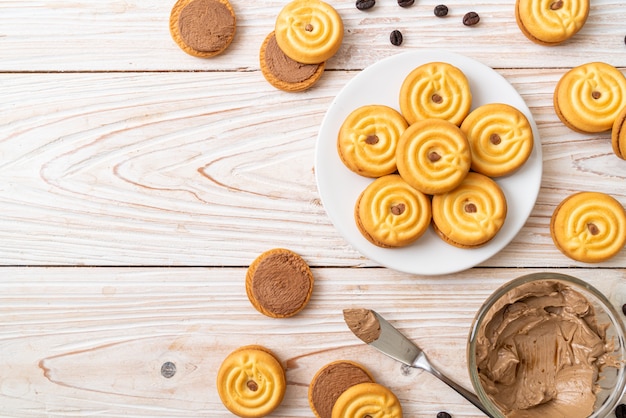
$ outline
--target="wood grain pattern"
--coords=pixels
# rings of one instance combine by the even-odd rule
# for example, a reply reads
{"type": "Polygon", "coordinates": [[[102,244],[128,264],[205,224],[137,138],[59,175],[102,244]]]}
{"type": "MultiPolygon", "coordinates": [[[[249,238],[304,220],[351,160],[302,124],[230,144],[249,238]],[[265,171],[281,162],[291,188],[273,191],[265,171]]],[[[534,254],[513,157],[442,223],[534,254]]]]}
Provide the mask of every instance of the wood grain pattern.
{"type": "MultiPolygon", "coordinates": [[[[169,35],[168,20],[174,1],[113,0],[102,3],[85,0],[61,1],[5,0],[0,3],[0,49],[2,53],[0,71],[202,71],[225,70],[258,71],[258,52],[264,37],[273,29],[276,17],[287,1],[231,1],[237,17],[237,34],[227,52],[210,60],[197,59],[181,52],[169,35]]],[[[588,60],[603,60],[615,65],[624,65],[624,31],[621,19],[626,13],[626,4],[617,0],[592,1],[588,19],[584,27],[572,40],[553,49],[533,44],[522,35],[515,21],[514,1],[493,0],[470,3],[460,1],[446,2],[451,12],[445,19],[435,17],[433,11],[439,0],[422,0],[407,8],[399,8],[396,1],[378,1],[375,7],[366,12],[356,10],[353,1],[331,1],[344,20],[345,38],[339,53],[328,62],[328,69],[360,69],[402,49],[417,48],[443,48],[467,55],[495,68],[572,67],[588,60]],[[472,10],[480,14],[481,20],[478,26],[469,28],[462,24],[462,15],[472,10]],[[389,33],[395,29],[401,30],[404,36],[403,46],[398,49],[389,43],[389,33]]]]}
{"type": "MultiPolygon", "coordinates": [[[[354,251],[335,231],[322,208],[314,179],[314,153],[317,130],[331,100],[355,72],[329,72],[313,90],[297,95],[275,91],[258,73],[214,72],[207,73],[77,74],[0,74],[8,101],[4,112],[6,124],[1,125],[0,203],[5,210],[0,222],[2,242],[9,243],[3,250],[3,262],[12,265],[216,265],[245,266],[262,251],[284,245],[312,258],[312,265],[374,265],[354,251]]],[[[589,135],[573,133],[559,121],[552,107],[552,93],[563,69],[542,69],[529,76],[525,70],[499,70],[525,98],[539,127],[544,158],[544,177],[537,205],[529,221],[513,243],[483,266],[578,266],[557,252],[549,235],[549,219],[558,202],[575,190],[592,189],[607,192],[626,203],[622,185],[626,177],[626,165],[612,153],[609,133],[589,135]]],[[[622,266],[626,258],[622,253],[605,265],[622,266]]]]}
{"type": "Polygon", "coordinates": [[[305,397],[313,374],[327,362],[343,358],[359,361],[399,396],[407,417],[432,418],[442,409],[457,417],[481,417],[475,408],[428,374],[403,368],[355,339],[341,319],[342,308],[362,306],[378,310],[421,346],[434,364],[469,388],[464,348],[474,313],[489,294],[505,281],[529,272],[549,270],[575,274],[603,290],[618,308],[626,302],[626,252],[600,265],[578,264],[558,253],[549,236],[549,218],[560,200],[583,189],[605,191],[626,205],[626,165],[611,153],[609,134],[577,134],[566,128],[555,115],[551,97],[558,79],[569,67],[600,60],[626,70],[624,19],[626,4],[615,0],[593,1],[586,26],[571,40],[557,47],[535,46],[522,35],[514,21],[514,1],[447,2],[451,15],[442,19],[432,15],[438,0],[419,0],[409,9],[381,0],[367,13],[356,9],[353,1],[332,1],[345,22],[345,38],[339,53],[328,61],[325,74],[313,89],[296,95],[271,88],[259,71],[258,52],[285,0],[231,1],[237,15],[237,36],[225,54],[206,60],[190,57],[177,47],[167,31],[172,1],[126,0],[95,1],[0,0],[0,418],[70,417],[229,417],[215,390],[215,373],[225,355],[243,344],[260,343],[276,351],[288,371],[287,398],[272,417],[312,417],[305,397]],[[437,277],[408,275],[381,268],[354,250],[335,230],[324,210],[315,184],[314,149],[320,123],[337,92],[364,67],[404,50],[446,49],[478,60],[500,72],[522,95],[539,127],[544,164],[541,191],[529,220],[510,245],[475,269],[437,277]],[[282,320],[263,317],[248,302],[243,285],[247,265],[263,251],[282,246],[299,253],[313,268],[316,284],[309,306],[296,317],[282,320]],[[476,10],[482,21],[472,29],[461,25],[463,13],[476,10]],[[389,32],[399,28],[405,38],[401,48],[389,44],[389,32]],[[176,374],[168,380],[159,371],[164,361],[176,364],[176,374]]]}
{"type": "MultiPolygon", "coordinates": [[[[442,383],[422,371],[406,369],[357,340],[343,322],[341,310],[346,307],[365,307],[377,310],[424,349],[433,363],[462,384],[470,386],[464,357],[466,340],[475,312],[486,297],[500,285],[517,276],[536,271],[525,269],[473,269],[463,274],[434,278],[421,278],[384,269],[314,268],[315,286],[309,305],[294,318],[272,319],[257,313],[245,295],[245,268],[4,268],[0,291],[0,361],[3,378],[0,387],[0,414],[13,417],[74,416],[230,417],[222,405],[214,385],[218,367],[229,352],[244,344],[261,344],[275,351],[287,371],[288,386],[285,400],[272,417],[311,417],[307,396],[308,384],[317,370],[330,361],[345,359],[360,362],[371,370],[376,380],[392,388],[400,398],[407,417],[431,417],[441,410],[451,411],[455,417],[480,417],[476,409],[442,383]],[[161,365],[168,360],[176,365],[177,373],[169,380],[160,374],[161,365]]],[[[626,302],[625,270],[579,269],[575,273],[608,294],[616,307],[626,302]]]]}

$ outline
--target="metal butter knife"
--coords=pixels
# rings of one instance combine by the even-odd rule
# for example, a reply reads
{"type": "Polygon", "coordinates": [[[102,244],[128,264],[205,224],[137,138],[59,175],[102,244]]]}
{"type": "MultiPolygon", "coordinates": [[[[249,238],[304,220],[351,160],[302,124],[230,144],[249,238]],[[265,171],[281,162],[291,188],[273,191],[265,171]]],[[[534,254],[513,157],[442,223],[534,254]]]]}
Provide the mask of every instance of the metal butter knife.
{"type": "Polygon", "coordinates": [[[345,321],[353,333],[360,339],[384,354],[408,366],[421,369],[428,372],[445,383],[469,401],[489,417],[493,417],[485,408],[477,396],[449,378],[431,365],[423,351],[376,312],[372,310],[362,309],[345,309],[343,312],[345,321]]]}

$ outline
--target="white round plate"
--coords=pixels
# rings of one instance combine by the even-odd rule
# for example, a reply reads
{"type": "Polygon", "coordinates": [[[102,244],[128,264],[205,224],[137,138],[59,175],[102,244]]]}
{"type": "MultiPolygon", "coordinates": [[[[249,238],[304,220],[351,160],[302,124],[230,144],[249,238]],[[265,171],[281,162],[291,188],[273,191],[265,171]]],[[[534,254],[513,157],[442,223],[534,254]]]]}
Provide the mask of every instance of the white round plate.
{"type": "Polygon", "coordinates": [[[322,122],[317,140],[315,160],[315,170],[318,189],[325,209],[338,232],[360,253],[382,266],[409,273],[427,275],[449,274],[467,269],[477,265],[496,254],[512,240],[524,225],[534,206],[540,187],[542,172],[541,144],[536,124],[529,109],[522,98],[511,84],[493,69],[477,61],[461,55],[444,51],[427,50],[402,53],[382,60],[363,70],[344,86],[331,104],[322,122]],[[341,161],[336,148],[337,135],[341,125],[350,112],[361,106],[369,104],[383,104],[399,110],[399,93],[402,82],[411,70],[422,64],[435,61],[447,62],[461,69],[469,80],[472,97],[472,109],[484,104],[498,102],[510,104],[524,113],[530,122],[534,136],[534,148],[528,160],[519,170],[508,176],[495,179],[502,189],[507,199],[508,212],[504,225],[495,238],[482,247],[471,249],[462,249],[447,244],[437,236],[432,227],[419,239],[409,246],[398,248],[382,248],[372,244],[362,236],[357,228],[354,217],[354,205],[359,195],[373,179],[361,176],[349,170],[341,161]]]}

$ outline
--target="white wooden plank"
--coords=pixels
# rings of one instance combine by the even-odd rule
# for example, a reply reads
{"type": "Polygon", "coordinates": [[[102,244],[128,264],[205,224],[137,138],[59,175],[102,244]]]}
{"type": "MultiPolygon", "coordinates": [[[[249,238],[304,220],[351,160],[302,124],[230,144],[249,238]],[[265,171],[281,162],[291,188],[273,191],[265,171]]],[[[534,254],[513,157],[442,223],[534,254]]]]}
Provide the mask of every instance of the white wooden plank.
{"type": "MultiPolygon", "coordinates": [[[[433,278],[411,276],[384,269],[314,269],[315,289],[308,307],[295,317],[280,320],[264,317],[255,310],[246,297],[244,284],[245,268],[0,268],[0,366],[3,378],[0,383],[0,415],[19,418],[47,416],[152,417],[229,417],[216,392],[216,372],[226,354],[245,344],[261,344],[273,350],[286,368],[288,384],[285,400],[272,417],[311,417],[307,396],[308,384],[317,370],[330,361],[345,359],[357,361],[369,368],[377,381],[390,387],[399,396],[407,417],[434,417],[439,410],[446,410],[456,417],[478,417],[482,414],[451,390],[422,371],[408,370],[357,340],[343,323],[341,311],[347,307],[364,307],[377,310],[425,350],[432,362],[456,380],[470,387],[465,360],[465,345],[473,317],[483,300],[500,285],[513,278],[537,270],[519,269],[474,269],[464,273],[433,278]],[[167,361],[175,363],[178,372],[169,380],[160,375],[161,365],[167,361]]],[[[609,270],[557,270],[576,275],[605,292],[618,309],[626,300],[625,270],[609,270]]]]}
{"type": "MultiPolygon", "coordinates": [[[[216,73],[72,74],[2,74],[0,80],[5,86],[5,100],[0,106],[5,121],[0,126],[0,238],[3,265],[160,265],[243,266],[267,248],[286,246],[312,258],[315,265],[372,265],[338,235],[321,206],[314,178],[314,151],[317,131],[330,101],[355,72],[328,72],[314,89],[302,94],[282,93],[266,84],[259,73],[216,73]]],[[[623,186],[626,165],[611,153],[609,134],[585,135],[572,132],[559,121],[552,108],[552,90],[564,70],[501,70],[526,99],[539,126],[544,156],[544,180],[535,210],[515,241],[484,266],[579,266],[556,251],[549,235],[549,218],[559,201],[576,190],[591,189],[607,192],[626,204],[623,186]]],[[[626,254],[621,254],[602,266],[624,266],[626,254]]]]}
{"type": "MultiPolygon", "coordinates": [[[[86,0],[63,1],[17,0],[3,0],[0,4],[0,71],[58,71],[233,70],[255,70],[259,69],[258,52],[263,39],[273,28],[276,16],[287,1],[232,1],[238,21],[236,37],[225,54],[208,60],[191,57],[181,51],[170,37],[168,26],[170,11],[175,1],[117,0],[102,2],[86,0]]],[[[522,35],[515,21],[513,1],[491,0],[477,5],[459,1],[449,2],[450,15],[442,19],[434,16],[433,9],[439,0],[417,1],[411,8],[400,8],[395,1],[380,1],[367,12],[356,10],[353,1],[330,1],[343,18],[345,29],[345,38],[339,53],[328,62],[328,69],[360,69],[385,57],[408,49],[441,48],[466,54],[496,68],[569,67],[593,60],[602,60],[618,66],[626,66],[623,21],[626,14],[626,4],[617,0],[601,0],[592,2],[587,24],[573,39],[556,47],[547,47],[534,44],[522,35]],[[461,23],[463,14],[474,9],[482,18],[476,27],[466,27],[461,23]],[[389,33],[396,28],[404,33],[404,44],[398,48],[389,43],[389,33]]]]}

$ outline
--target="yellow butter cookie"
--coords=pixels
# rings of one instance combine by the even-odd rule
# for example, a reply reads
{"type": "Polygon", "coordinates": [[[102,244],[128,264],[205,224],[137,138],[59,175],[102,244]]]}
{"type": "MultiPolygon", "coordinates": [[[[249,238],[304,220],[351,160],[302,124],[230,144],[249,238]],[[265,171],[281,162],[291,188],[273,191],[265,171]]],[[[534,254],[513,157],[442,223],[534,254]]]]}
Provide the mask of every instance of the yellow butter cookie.
{"type": "Polygon", "coordinates": [[[275,24],[276,39],[279,46],[287,56],[298,62],[306,64],[314,64],[326,61],[334,55],[340,48],[344,34],[343,21],[337,11],[330,5],[320,0],[294,0],[289,3],[279,12],[275,24]]]}
{"type": "Polygon", "coordinates": [[[490,178],[478,173],[470,172],[458,187],[447,193],[433,197],[432,206],[433,226],[438,235],[446,242],[459,248],[474,248],[485,244],[495,237],[505,222],[507,211],[507,204],[505,196],[498,184],[490,178]]]}
{"type": "Polygon", "coordinates": [[[401,114],[393,108],[383,105],[366,105],[353,110],[343,122],[338,135],[337,146],[339,155],[344,164],[355,173],[368,177],[378,177],[396,172],[396,150],[398,141],[401,135],[409,125],[401,114]]]}
{"type": "Polygon", "coordinates": [[[618,157],[622,159],[626,159],[626,107],[624,107],[617,117],[612,127],[611,137],[612,143],[612,147],[613,151],[618,157]]]}
{"type": "Polygon", "coordinates": [[[556,208],[551,218],[550,229],[551,235],[555,245],[565,255],[575,260],[590,263],[605,261],[620,252],[626,242],[626,213],[621,203],[611,196],[600,192],[579,192],[565,198],[556,208]]]}
{"type": "Polygon", "coordinates": [[[589,12],[589,0],[517,0],[515,9],[516,21],[522,33],[533,42],[544,45],[557,45],[572,37],[585,25],[589,12]]]}
{"type": "Polygon", "coordinates": [[[217,382],[218,393],[223,404],[232,413],[243,418],[260,418],[268,415],[282,403],[286,388],[286,378],[284,368],[271,351],[261,346],[255,345],[240,347],[228,355],[222,363],[218,371],[217,382]]]}
{"type": "Polygon", "coordinates": [[[439,119],[426,119],[410,125],[401,136],[397,146],[396,161],[398,172],[407,183],[418,190],[426,194],[435,194],[444,193],[453,189],[459,185],[470,170],[471,160],[471,151],[466,137],[459,127],[449,122],[439,119]]]}
{"type": "Polygon", "coordinates": [[[363,383],[353,386],[344,391],[339,397],[335,403],[332,410],[332,418],[362,418],[367,417],[402,418],[403,414],[401,405],[397,397],[389,388],[377,383],[363,383]]]}
{"type": "Polygon", "coordinates": [[[471,153],[471,169],[491,177],[500,177],[511,173],[516,170],[526,162],[532,152],[534,140],[531,126],[525,115],[515,107],[501,103],[491,103],[474,108],[461,125],[461,129],[466,135],[470,145],[471,153]]]}
{"type": "Polygon", "coordinates": [[[405,78],[401,86],[399,97],[400,110],[410,125],[417,121],[433,118],[446,120],[458,126],[469,113],[472,101],[472,96],[468,80],[463,72],[458,68],[450,64],[442,62],[430,62],[413,69],[405,78]]]}
{"type": "Polygon", "coordinates": [[[619,113],[626,105],[626,77],[614,66],[601,62],[591,62],[573,68],[565,73],[556,85],[553,98],[554,107],[557,115],[565,125],[578,132],[590,133],[601,132],[610,130],[619,113]]]}
{"type": "Polygon", "coordinates": [[[429,197],[408,185],[398,174],[391,174],[379,178],[370,183],[360,195],[355,205],[355,220],[358,228],[365,238],[375,245],[382,247],[398,247],[405,246],[415,241],[424,234],[428,227],[431,219],[431,210],[429,197]]]}

